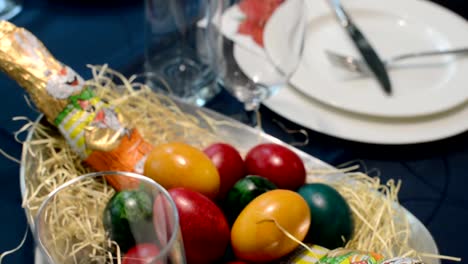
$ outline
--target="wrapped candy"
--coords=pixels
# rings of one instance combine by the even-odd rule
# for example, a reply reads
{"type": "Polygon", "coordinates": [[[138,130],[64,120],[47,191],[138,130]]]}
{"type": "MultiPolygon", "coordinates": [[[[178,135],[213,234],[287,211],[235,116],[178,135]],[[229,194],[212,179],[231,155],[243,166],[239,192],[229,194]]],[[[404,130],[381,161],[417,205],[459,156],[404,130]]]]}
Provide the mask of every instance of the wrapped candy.
{"type": "MultiPolygon", "coordinates": [[[[48,121],[56,126],[74,151],[80,156],[82,160],[96,170],[101,171],[108,170],[131,171],[142,173],[144,161],[147,155],[152,149],[152,145],[143,139],[137,128],[132,127],[128,119],[123,111],[96,96],[91,88],[87,87],[83,78],[70,68],[56,60],[38,39],[25,29],[17,27],[8,21],[0,21],[0,69],[12,78],[25,89],[38,109],[44,114],[48,121]]],[[[136,186],[138,182],[130,182],[121,178],[109,178],[110,184],[118,190],[136,186]]]]}
{"type": "Polygon", "coordinates": [[[317,264],[424,264],[420,261],[415,259],[409,258],[399,258],[399,257],[386,260],[383,255],[373,252],[365,252],[357,250],[353,250],[340,248],[334,250],[327,253],[327,255],[321,258],[317,264]]]}
{"type": "Polygon", "coordinates": [[[382,255],[372,252],[362,252],[364,251],[345,249],[341,248],[330,251],[327,249],[317,245],[309,245],[308,250],[304,247],[300,247],[284,259],[277,263],[292,264],[423,264],[423,262],[416,259],[405,257],[398,257],[389,259],[385,259],[382,255]]]}
{"type": "Polygon", "coordinates": [[[371,252],[362,252],[357,250],[353,250],[345,249],[340,248],[329,252],[329,253],[318,262],[321,264],[380,264],[383,259],[383,256],[379,254],[371,252]]]}

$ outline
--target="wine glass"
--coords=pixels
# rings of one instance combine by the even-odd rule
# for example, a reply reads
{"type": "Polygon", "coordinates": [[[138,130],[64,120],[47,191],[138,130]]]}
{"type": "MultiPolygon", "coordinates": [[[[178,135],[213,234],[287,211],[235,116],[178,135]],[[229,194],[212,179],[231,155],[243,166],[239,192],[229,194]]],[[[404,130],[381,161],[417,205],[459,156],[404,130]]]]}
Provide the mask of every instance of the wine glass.
{"type": "Polygon", "coordinates": [[[75,178],[56,188],[43,202],[38,210],[34,223],[34,234],[36,242],[45,259],[45,263],[133,263],[182,264],[186,263],[177,209],[169,194],[165,189],[148,177],[129,172],[106,171],[90,173],[75,178]],[[117,192],[106,182],[115,182],[124,183],[125,187],[117,192]]]}
{"type": "Polygon", "coordinates": [[[3,20],[9,20],[14,17],[23,10],[23,1],[21,0],[0,0],[0,19],[3,20]]]}
{"type": "Polygon", "coordinates": [[[252,125],[258,125],[258,112],[261,102],[286,85],[300,62],[306,21],[304,0],[210,0],[214,12],[211,29],[213,41],[214,61],[218,83],[237,99],[244,104],[245,111],[250,115],[248,122],[252,125]],[[278,35],[284,36],[278,39],[278,35]]]}

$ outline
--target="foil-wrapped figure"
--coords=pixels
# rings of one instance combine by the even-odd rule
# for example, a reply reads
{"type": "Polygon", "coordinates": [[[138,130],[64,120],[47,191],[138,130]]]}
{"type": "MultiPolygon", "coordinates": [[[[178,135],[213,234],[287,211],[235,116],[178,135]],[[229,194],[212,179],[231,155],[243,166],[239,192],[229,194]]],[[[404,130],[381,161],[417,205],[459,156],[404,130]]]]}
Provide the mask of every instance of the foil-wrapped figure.
{"type": "MultiPolygon", "coordinates": [[[[56,60],[36,37],[24,28],[20,28],[7,21],[0,21],[0,69],[13,79],[25,89],[38,109],[43,113],[49,122],[57,127],[70,146],[82,159],[86,163],[98,171],[113,170],[141,172],[141,164],[153,146],[143,139],[137,128],[131,127],[129,120],[122,110],[108,103],[95,95],[91,87],[87,86],[85,81],[72,69],[56,60]]],[[[137,182],[130,182],[122,178],[120,181],[110,180],[110,184],[119,190],[123,187],[129,188],[137,185],[137,182]]]]}

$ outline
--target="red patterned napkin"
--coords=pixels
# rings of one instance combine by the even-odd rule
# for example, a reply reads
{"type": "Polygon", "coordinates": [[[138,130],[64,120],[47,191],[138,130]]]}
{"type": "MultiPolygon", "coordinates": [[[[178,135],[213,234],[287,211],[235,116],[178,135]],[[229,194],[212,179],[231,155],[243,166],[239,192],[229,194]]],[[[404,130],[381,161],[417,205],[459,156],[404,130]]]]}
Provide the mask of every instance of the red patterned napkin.
{"type": "Polygon", "coordinates": [[[282,4],[285,0],[243,0],[239,3],[239,7],[246,17],[241,23],[238,28],[238,34],[250,35],[257,44],[263,47],[263,30],[266,23],[277,7],[282,4]]]}

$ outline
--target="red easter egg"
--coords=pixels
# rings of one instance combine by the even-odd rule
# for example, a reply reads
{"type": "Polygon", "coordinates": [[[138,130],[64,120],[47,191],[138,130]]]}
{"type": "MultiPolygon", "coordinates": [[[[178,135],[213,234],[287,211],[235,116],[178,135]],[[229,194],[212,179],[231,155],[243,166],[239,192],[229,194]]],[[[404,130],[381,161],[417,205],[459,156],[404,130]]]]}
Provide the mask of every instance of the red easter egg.
{"type": "Polygon", "coordinates": [[[227,220],[221,210],[208,198],[200,193],[184,188],[175,188],[168,191],[174,201],[178,211],[180,219],[180,225],[187,262],[189,264],[205,264],[212,263],[220,259],[224,254],[230,240],[230,231],[227,220]]]}
{"type": "Polygon", "coordinates": [[[153,262],[154,258],[157,257],[160,251],[158,247],[156,245],[148,243],[144,243],[142,244],[138,244],[133,247],[123,256],[122,260],[122,264],[147,264],[151,263],[158,264],[162,264],[162,262],[158,261],[157,263],[153,262]]]}
{"type": "Polygon", "coordinates": [[[231,145],[224,143],[216,143],[211,145],[204,149],[204,153],[209,156],[211,160],[216,167],[218,171],[220,178],[220,189],[218,194],[218,198],[223,200],[229,191],[238,180],[245,176],[245,169],[244,162],[239,152],[231,145]]]}
{"type": "Polygon", "coordinates": [[[299,156],[294,152],[288,148],[278,144],[268,143],[260,144],[251,149],[247,154],[245,160],[246,169],[248,174],[261,176],[266,178],[275,184],[278,188],[283,189],[295,190],[302,186],[305,182],[306,174],[305,165],[299,156]]]}

